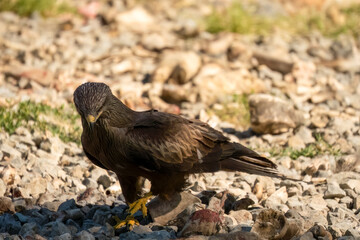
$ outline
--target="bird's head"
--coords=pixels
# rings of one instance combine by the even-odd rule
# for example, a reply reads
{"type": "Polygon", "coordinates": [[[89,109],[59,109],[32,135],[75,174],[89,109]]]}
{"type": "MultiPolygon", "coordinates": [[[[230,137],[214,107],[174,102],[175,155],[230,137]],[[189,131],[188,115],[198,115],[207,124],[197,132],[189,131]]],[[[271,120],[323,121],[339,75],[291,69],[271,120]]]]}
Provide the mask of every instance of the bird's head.
{"type": "Polygon", "coordinates": [[[110,101],[113,96],[109,87],[103,83],[89,82],[81,85],[75,90],[74,95],[74,102],[77,110],[83,119],[86,120],[90,128],[94,127],[93,126],[103,113],[108,110],[108,105],[109,107],[108,101],[110,101]]]}

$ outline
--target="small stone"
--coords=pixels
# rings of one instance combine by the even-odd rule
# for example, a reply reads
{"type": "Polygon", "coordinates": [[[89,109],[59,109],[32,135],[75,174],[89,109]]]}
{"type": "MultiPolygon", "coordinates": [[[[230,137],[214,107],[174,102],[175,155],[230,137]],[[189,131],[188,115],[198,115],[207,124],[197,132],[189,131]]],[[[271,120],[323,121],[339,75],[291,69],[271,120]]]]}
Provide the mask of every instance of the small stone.
{"type": "MultiPolygon", "coordinates": [[[[263,81],[257,78],[250,76],[250,72],[245,69],[236,69],[231,71],[227,71],[213,63],[209,63],[202,67],[200,71],[195,77],[193,81],[196,85],[196,89],[200,97],[200,101],[207,105],[213,104],[227,98],[231,95],[236,94],[247,94],[256,93],[260,92],[265,91],[265,86],[263,81]]],[[[238,103],[234,103],[234,110],[236,109],[238,111],[239,105],[238,103]]]]}
{"type": "Polygon", "coordinates": [[[339,158],[336,162],[336,170],[337,172],[348,171],[353,171],[353,170],[358,164],[358,157],[354,154],[349,154],[351,155],[346,155],[339,158]]]}
{"type": "Polygon", "coordinates": [[[50,137],[45,140],[41,142],[40,147],[41,149],[50,153],[55,156],[58,160],[62,156],[65,151],[65,144],[58,138],[60,137],[50,137]]]}
{"type": "Polygon", "coordinates": [[[97,180],[96,182],[94,179],[90,178],[86,178],[82,181],[82,185],[83,184],[88,188],[92,188],[96,189],[98,186],[97,180]]]}
{"type": "Polygon", "coordinates": [[[256,220],[250,232],[255,232],[260,236],[266,239],[290,239],[294,236],[298,234],[300,228],[295,224],[289,224],[285,216],[279,211],[271,209],[265,209],[267,210],[262,210],[256,218],[256,220]]]}
{"type": "Polygon", "coordinates": [[[340,203],[342,203],[346,204],[347,208],[350,208],[351,209],[353,203],[353,199],[351,197],[347,196],[344,197],[340,199],[340,203]]]}
{"type": "Polygon", "coordinates": [[[257,61],[258,61],[259,65],[265,65],[271,69],[278,72],[285,74],[290,73],[293,69],[294,63],[286,59],[284,59],[282,55],[274,54],[268,55],[270,54],[266,54],[259,52],[255,52],[253,56],[257,61]]]}
{"type": "Polygon", "coordinates": [[[61,202],[59,201],[54,201],[48,202],[50,201],[46,201],[41,205],[45,208],[50,209],[48,210],[56,212],[61,204],[61,202]]]}
{"type": "Polygon", "coordinates": [[[80,209],[76,208],[74,209],[65,210],[64,213],[65,214],[67,218],[74,220],[84,219],[82,218],[84,218],[84,214],[80,209]]]}
{"type": "Polygon", "coordinates": [[[292,148],[297,150],[304,149],[306,145],[305,144],[303,140],[299,137],[295,135],[295,136],[290,137],[288,142],[288,146],[292,148]]]}
{"type": "Polygon", "coordinates": [[[317,128],[325,128],[327,125],[329,121],[328,117],[325,115],[316,115],[312,116],[310,120],[312,125],[317,128]]]}
{"type": "Polygon", "coordinates": [[[3,197],[6,191],[6,186],[3,180],[0,178],[0,197],[3,197]]]}
{"type": "Polygon", "coordinates": [[[199,210],[193,213],[190,218],[188,222],[186,223],[184,227],[178,234],[180,236],[184,237],[196,234],[207,235],[205,236],[213,235],[219,232],[221,228],[222,222],[221,217],[220,219],[219,213],[213,211],[209,209],[202,209],[204,210],[199,210]]]}
{"type": "Polygon", "coordinates": [[[275,192],[275,184],[273,180],[270,177],[258,176],[256,178],[255,184],[252,191],[260,201],[260,199],[264,199],[266,198],[275,192]]]}
{"type": "Polygon", "coordinates": [[[299,239],[300,240],[316,240],[311,232],[307,232],[303,234],[299,239]]]}
{"type": "Polygon", "coordinates": [[[244,210],[248,209],[249,206],[254,204],[255,202],[250,198],[243,198],[239,200],[235,201],[232,207],[232,210],[236,211],[244,209],[244,210]]]}
{"type": "Polygon", "coordinates": [[[17,172],[14,168],[9,165],[8,164],[0,173],[0,177],[6,185],[10,185],[14,184],[15,178],[18,178],[17,172]]]}
{"type": "Polygon", "coordinates": [[[327,231],[326,231],[325,227],[317,224],[316,224],[307,231],[310,232],[311,232],[315,238],[324,237],[330,240],[332,240],[332,238],[331,234],[327,231]]]}
{"type": "Polygon", "coordinates": [[[194,52],[190,51],[185,52],[181,51],[165,51],[161,56],[161,61],[159,65],[153,74],[152,78],[154,82],[164,83],[168,81],[168,82],[181,85],[186,83],[195,76],[199,70],[201,66],[201,60],[198,54],[194,52]]]}
{"type": "Polygon", "coordinates": [[[304,201],[308,202],[308,206],[314,210],[320,211],[325,210],[327,210],[327,203],[324,199],[322,195],[318,194],[310,197],[306,200],[304,201]]]}
{"type": "Polygon", "coordinates": [[[107,175],[102,175],[97,179],[97,183],[102,185],[104,188],[105,189],[109,187],[110,187],[111,183],[111,180],[109,176],[107,175]]]}
{"type": "MultiPolygon", "coordinates": [[[[191,240],[259,240],[264,239],[257,234],[253,232],[235,231],[233,232],[228,233],[224,233],[216,234],[216,235],[209,238],[201,239],[203,238],[196,239],[192,239],[192,237],[186,239],[191,240]]],[[[199,236],[202,237],[204,236],[199,236]]]]}
{"type": "Polygon", "coordinates": [[[353,204],[353,208],[357,210],[360,209],[360,196],[358,196],[354,199],[353,204]]]}
{"type": "Polygon", "coordinates": [[[139,226],[135,226],[132,231],[137,234],[142,234],[152,232],[152,231],[148,226],[138,225],[139,226]]]}
{"type": "Polygon", "coordinates": [[[56,222],[50,222],[46,224],[43,226],[42,227],[40,231],[40,235],[48,237],[52,237],[59,236],[65,233],[71,233],[71,232],[67,226],[63,223],[59,221],[54,221],[56,222]]]}
{"type": "Polygon", "coordinates": [[[34,222],[29,222],[31,223],[26,223],[22,226],[20,231],[19,233],[23,238],[24,236],[24,238],[33,236],[39,232],[39,228],[37,224],[34,222]]]}
{"type": "Polygon", "coordinates": [[[131,71],[134,69],[134,63],[130,60],[126,59],[121,62],[114,65],[112,65],[111,70],[114,75],[121,74],[131,71]]]}
{"type": "Polygon", "coordinates": [[[117,21],[119,27],[128,29],[129,30],[139,33],[144,32],[148,32],[151,28],[155,22],[154,18],[148,11],[141,7],[136,7],[132,9],[122,12],[116,16],[116,23],[117,21]]]}
{"type": "Polygon", "coordinates": [[[352,131],[355,127],[355,126],[354,122],[350,119],[341,118],[337,117],[335,117],[331,125],[339,134],[344,134],[346,132],[352,132],[352,131]]]}
{"type": "Polygon", "coordinates": [[[220,34],[213,39],[212,39],[205,41],[202,47],[202,50],[211,55],[216,56],[224,54],[228,51],[227,50],[232,42],[233,37],[232,36],[231,34],[223,33],[224,34],[220,34]]]}
{"type": "Polygon", "coordinates": [[[162,240],[175,239],[176,237],[174,233],[167,232],[166,230],[159,230],[161,231],[157,231],[146,233],[142,233],[144,234],[139,235],[133,232],[133,231],[121,234],[119,236],[120,239],[135,240],[144,239],[153,239],[162,240]]]}
{"type": "Polygon", "coordinates": [[[340,188],[339,184],[338,184],[335,182],[330,182],[332,183],[328,183],[327,189],[324,194],[324,198],[342,198],[346,196],[346,195],[345,191],[340,188]]]}
{"type": "Polygon", "coordinates": [[[355,239],[360,239],[360,230],[358,229],[349,228],[347,231],[346,229],[345,236],[350,236],[354,238],[355,239]]]}
{"type": "Polygon", "coordinates": [[[239,224],[251,224],[253,219],[252,215],[249,211],[245,210],[239,210],[237,211],[230,211],[229,216],[234,217],[238,223],[239,224]]]}
{"type": "Polygon", "coordinates": [[[266,199],[265,203],[265,207],[272,208],[273,208],[277,205],[281,204],[285,204],[288,199],[288,194],[285,186],[284,186],[280,188],[272,194],[271,194],[269,198],[266,199]]]}
{"type": "Polygon", "coordinates": [[[18,234],[21,229],[21,223],[14,218],[15,217],[10,214],[6,213],[2,215],[0,215],[0,231],[1,233],[6,232],[10,234],[18,234]]]}
{"type": "Polygon", "coordinates": [[[152,33],[144,35],[141,41],[142,45],[147,49],[153,51],[159,51],[172,46],[171,41],[169,41],[169,37],[164,36],[163,34],[155,33],[152,33]]]}
{"type": "Polygon", "coordinates": [[[224,222],[225,226],[232,227],[237,226],[238,224],[238,223],[234,217],[230,216],[225,214],[224,217],[224,222]]]}
{"type": "Polygon", "coordinates": [[[26,200],[21,198],[18,198],[13,200],[13,204],[15,208],[15,211],[18,212],[24,211],[27,207],[28,204],[26,200]]]}
{"type": "Polygon", "coordinates": [[[77,207],[74,199],[70,199],[66,201],[61,204],[60,205],[57,210],[58,212],[67,210],[72,209],[76,209],[77,207]]]}
{"type": "Polygon", "coordinates": [[[340,138],[338,139],[337,139],[333,147],[334,149],[338,150],[342,153],[344,154],[351,153],[352,151],[352,145],[344,138],[340,138]]]}
{"type": "Polygon", "coordinates": [[[279,98],[274,97],[270,95],[262,94],[254,94],[249,97],[249,105],[251,117],[251,127],[255,132],[264,134],[268,133],[275,134],[286,132],[290,129],[294,128],[304,121],[304,118],[302,114],[294,109],[289,103],[279,98]]]}
{"type": "Polygon", "coordinates": [[[0,197],[0,213],[5,212],[15,212],[15,208],[13,203],[11,199],[12,198],[4,197],[0,197]]]}
{"type": "Polygon", "coordinates": [[[2,143],[0,147],[0,152],[3,152],[4,156],[10,159],[12,159],[16,157],[22,158],[20,157],[22,157],[21,152],[17,150],[9,145],[5,143],[2,143]]]}
{"type": "Polygon", "coordinates": [[[195,37],[199,32],[199,25],[195,20],[191,19],[187,19],[179,24],[181,25],[177,27],[177,31],[176,32],[183,37],[187,37],[185,38],[191,37],[195,37]]]}
{"type": "Polygon", "coordinates": [[[72,240],[73,239],[71,234],[69,233],[65,233],[61,235],[54,238],[54,240],[72,240]]]}
{"type": "Polygon", "coordinates": [[[95,240],[95,238],[92,234],[85,230],[84,230],[80,232],[75,235],[74,240],[95,240]]]}
{"type": "Polygon", "coordinates": [[[47,183],[48,183],[45,178],[40,177],[36,177],[32,179],[31,178],[30,182],[26,183],[24,187],[33,197],[38,197],[41,193],[45,193],[47,188],[47,183]]]}
{"type": "Polygon", "coordinates": [[[297,138],[298,137],[306,144],[314,143],[315,142],[315,138],[312,135],[312,131],[308,128],[304,126],[300,126],[296,133],[297,138]]]}
{"type": "Polygon", "coordinates": [[[104,175],[108,175],[108,172],[106,170],[99,167],[95,167],[91,172],[91,178],[95,180],[96,182],[100,176],[104,175]]]}
{"type": "Polygon", "coordinates": [[[75,178],[74,178],[70,181],[72,181],[72,184],[75,188],[77,193],[78,192],[82,192],[86,190],[86,186],[83,185],[79,179],[75,178]]]}

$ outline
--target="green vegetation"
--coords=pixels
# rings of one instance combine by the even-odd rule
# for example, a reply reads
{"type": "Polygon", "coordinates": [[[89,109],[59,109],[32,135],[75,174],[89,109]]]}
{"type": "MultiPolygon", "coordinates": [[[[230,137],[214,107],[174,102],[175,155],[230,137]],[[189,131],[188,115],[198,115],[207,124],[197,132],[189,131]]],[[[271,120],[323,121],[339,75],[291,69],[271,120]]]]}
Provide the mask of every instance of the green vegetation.
{"type": "Polygon", "coordinates": [[[250,116],[248,100],[248,96],[245,94],[234,94],[227,99],[223,101],[220,106],[219,104],[212,107],[208,112],[210,115],[213,114],[217,115],[222,121],[226,121],[231,123],[238,127],[241,127],[246,128],[250,127],[250,116]]]}
{"type": "MultiPolygon", "coordinates": [[[[284,30],[294,34],[306,34],[312,31],[320,31],[324,36],[336,37],[342,34],[350,34],[355,36],[359,36],[360,10],[360,4],[341,9],[335,9],[336,14],[331,14],[331,8],[328,12],[311,9],[304,9],[295,14],[287,16],[275,16],[269,17],[258,15],[253,11],[246,9],[239,3],[234,3],[228,8],[220,11],[214,9],[212,13],[205,20],[206,30],[212,33],[216,33],[224,31],[230,32],[234,32],[242,34],[259,34],[266,35],[274,32],[275,28],[284,30]]],[[[254,6],[248,9],[256,9],[256,6],[254,6]]]]}
{"type": "Polygon", "coordinates": [[[30,16],[32,13],[37,12],[41,14],[41,15],[45,17],[57,15],[62,13],[69,12],[74,13],[76,9],[64,1],[52,0],[0,0],[0,11],[11,11],[21,16],[30,16]]]}
{"type": "Polygon", "coordinates": [[[74,107],[67,109],[63,106],[58,108],[54,108],[42,103],[35,103],[31,101],[24,101],[11,108],[0,107],[0,128],[12,135],[18,127],[23,126],[32,130],[49,131],[55,135],[57,135],[65,142],[73,142],[80,143],[81,128],[80,125],[80,117],[76,112],[74,107]]]}
{"type": "Polygon", "coordinates": [[[321,135],[316,135],[316,140],[315,142],[308,145],[304,148],[299,150],[294,149],[290,147],[283,148],[277,149],[273,148],[268,151],[272,157],[281,156],[288,156],[293,159],[297,159],[301,156],[312,158],[318,156],[327,154],[331,155],[336,156],[340,155],[340,151],[339,149],[335,149],[322,138],[321,135]]]}
{"type": "Polygon", "coordinates": [[[224,31],[234,32],[242,34],[265,34],[269,32],[271,28],[271,23],[270,19],[262,18],[264,17],[254,15],[248,11],[246,11],[240,3],[233,3],[232,6],[224,11],[219,11],[213,10],[212,14],[206,19],[206,30],[212,33],[216,33],[224,31]]]}

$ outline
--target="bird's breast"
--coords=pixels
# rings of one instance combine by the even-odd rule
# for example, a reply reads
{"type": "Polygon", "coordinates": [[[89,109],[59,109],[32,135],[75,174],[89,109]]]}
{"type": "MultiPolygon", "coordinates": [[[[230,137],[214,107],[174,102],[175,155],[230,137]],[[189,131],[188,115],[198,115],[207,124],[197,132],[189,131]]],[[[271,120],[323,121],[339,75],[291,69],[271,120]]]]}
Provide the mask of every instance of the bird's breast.
{"type": "Polygon", "coordinates": [[[83,143],[84,149],[88,152],[104,165],[107,168],[113,171],[117,172],[121,171],[126,167],[125,156],[120,150],[117,145],[120,144],[112,137],[113,136],[97,126],[94,126],[93,130],[87,129],[87,131],[84,130],[83,143]]]}

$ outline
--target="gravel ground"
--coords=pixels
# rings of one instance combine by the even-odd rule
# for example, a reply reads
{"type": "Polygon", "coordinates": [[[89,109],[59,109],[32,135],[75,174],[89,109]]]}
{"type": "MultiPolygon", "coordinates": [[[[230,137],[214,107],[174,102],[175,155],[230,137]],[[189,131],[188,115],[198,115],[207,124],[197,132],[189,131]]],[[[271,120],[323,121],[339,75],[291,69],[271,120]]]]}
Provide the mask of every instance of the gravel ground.
{"type": "MultiPolygon", "coordinates": [[[[96,18],[91,13],[89,5],[82,5],[83,18],[75,18],[65,15],[55,18],[44,19],[35,14],[30,18],[23,18],[8,12],[0,13],[0,87],[1,127],[11,122],[4,114],[12,110],[25,116],[14,129],[0,132],[0,239],[287,239],[360,239],[360,82],[359,39],[347,36],[332,40],[315,33],[308,36],[291,36],[281,33],[265,37],[249,36],[231,33],[211,34],[203,31],[197,20],[211,11],[211,4],[194,1],[180,8],[171,1],[161,1],[146,7],[132,3],[124,4],[120,1],[108,1],[112,6],[101,2],[96,18]],[[149,202],[150,217],[144,219],[139,211],[135,217],[142,223],[129,233],[125,228],[114,230],[114,215],[125,219],[127,209],[115,174],[96,167],[87,160],[79,144],[78,129],[81,120],[75,117],[71,123],[64,116],[76,116],[72,102],[72,93],[78,85],[87,81],[99,81],[107,83],[116,95],[132,108],[138,110],[153,108],[202,120],[223,131],[230,138],[260,152],[278,164],[280,172],[303,181],[280,180],[234,172],[207,173],[190,176],[188,189],[169,203],[177,203],[177,207],[170,207],[156,198],[149,202]],[[43,104],[54,110],[39,110],[39,119],[36,111],[24,114],[20,109],[34,105],[43,104]],[[240,97],[246,95],[250,116],[240,97]],[[60,126],[59,130],[43,127],[37,120],[48,126],[60,126]],[[226,117],[229,111],[235,119],[226,117]]],[[[143,191],[148,192],[151,186],[145,181],[143,191]]]]}

